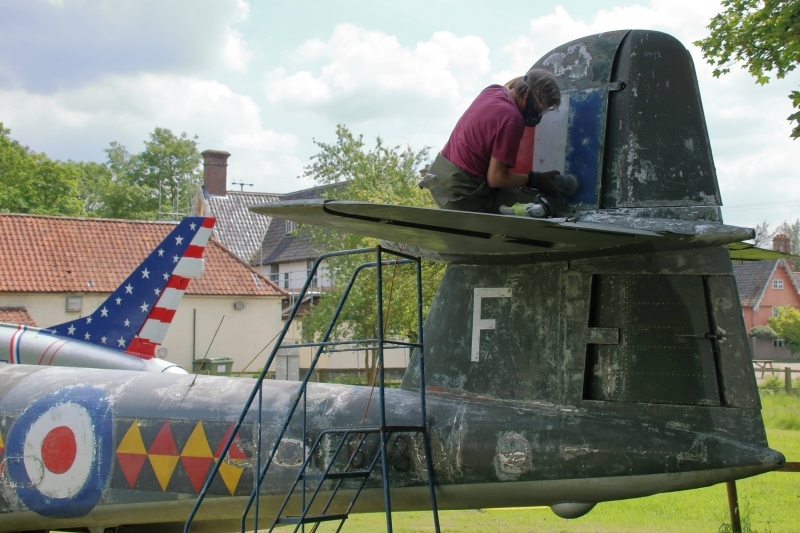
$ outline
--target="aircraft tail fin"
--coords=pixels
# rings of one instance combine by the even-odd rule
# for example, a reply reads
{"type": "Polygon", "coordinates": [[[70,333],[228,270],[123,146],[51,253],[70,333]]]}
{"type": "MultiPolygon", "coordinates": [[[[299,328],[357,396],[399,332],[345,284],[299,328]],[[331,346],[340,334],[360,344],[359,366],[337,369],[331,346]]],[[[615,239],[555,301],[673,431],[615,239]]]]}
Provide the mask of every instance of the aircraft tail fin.
{"type": "Polygon", "coordinates": [[[54,326],[50,330],[57,335],[74,338],[145,358],[153,358],[156,347],[162,343],[179,303],[189,284],[190,279],[202,275],[204,265],[202,256],[215,222],[213,217],[186,217],[175,228],[103,303],[91,315],[54,326]]]}

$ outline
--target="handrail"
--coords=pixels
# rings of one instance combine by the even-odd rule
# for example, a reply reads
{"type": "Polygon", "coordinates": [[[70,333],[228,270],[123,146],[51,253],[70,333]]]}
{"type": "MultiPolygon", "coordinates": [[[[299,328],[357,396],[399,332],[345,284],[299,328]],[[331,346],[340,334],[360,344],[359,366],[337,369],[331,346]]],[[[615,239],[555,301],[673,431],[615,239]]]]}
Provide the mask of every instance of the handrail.
{"type": "MultiPolygon", "coordinates": [[[[331,351],[325,348],[350,344],[374,344],[368,347],[377,350],[380,425],[376,427],[365,427],[349,430],[343,439],[350,433],[379,433],[384,495],[388,533],[392,531],[391,503],[390,499],[387,448],[389,436],[396,431],[418,431],[422,433],[435,530],[439,531],[438,512],[434,487],[430,444],[426,428],[422,310],[421,259],[403,253],[376,247],[324,253],[316,259],[268,358],[261,371],[217,459],[207,477],[184,525],[184,533],[188,533],[192,523],[235,439],[258,395],[256,481],[242,513],[240,524],[242,533],[246,530],[247,515],[254,506],[254,529],[258,530],[259,501],[260,488],[302,399],[303,402],[303,451],[306,461],[286,500],[294,491],[302,477],[303,518],[310,508],[311,502],[306,507],[305,471],[311,456],[306,449],[306,407],[308,383],[322,354],[331,351]],[[334,257],[370,253],[375,252],[375,261],[363,263],[354,270],[320,342],[297,344],[284,346],[283,342],[322,261],[334,257]],[[292,347],[317,347],[316,352],[295,395],[284,422],[262,466],[262,441],[263,381],[279,350],[292,347]],[[398,348],[417,348],[419,355],[421,426],[387,426],[385,407],[385,374],[384,355],[385,343],[398,348]],[[383,292],[383,266],[416,264],[418,343],[384,339],[383,292]],[[353,341],[333,341],[329,340],[353,286],[361,270],[376,267],[377,324],[378,338],[353,341]],[[383,252],[402,258],[388,261],[383,260],[383,252]]],[[[323,435],[338,431],[330,428],[321,432],[311,450],[316,449],[323,435]]],[[[348,509],[348,515],[366,482],[365,478],[348,509]]],[[[321,481],[312,495],[312,504],[321,486],[321,481]]],[[[326,512],[335,494],[335,490],[325,507],[326,512]]],[[[374,469],[378,456],[377,452],[371,465],[374,469]]],[[[330,471],[332,462],[325,471],[330,471]]]]}

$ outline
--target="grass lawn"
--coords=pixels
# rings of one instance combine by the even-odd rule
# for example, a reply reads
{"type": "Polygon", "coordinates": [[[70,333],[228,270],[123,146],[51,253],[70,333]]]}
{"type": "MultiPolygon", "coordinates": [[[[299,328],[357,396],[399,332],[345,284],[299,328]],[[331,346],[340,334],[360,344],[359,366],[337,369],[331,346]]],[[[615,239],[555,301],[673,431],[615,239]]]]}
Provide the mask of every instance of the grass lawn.
{"type": "MultiPolygon", "coordinates": [[[[558,533],[563,532],[601,533],[700,532],[716,533],[729,519],[725,485],[718,485],[709,488],[657,495],[645,498],[616,502],[601,503],[587,515],[575,520],[564,520],[557,517],[547,508],[515,510],[463,511],[444,511],[440,513],[442,532],[475,532],[492,531],[513,533],[534,532],[558,533]]],[[[800,533],[800,473],[774,472],[736,482],[744,520],[750,520],[750,529],[744,532],[800,533]]],[[[784,453],[788,461],[800,462],[800,397],[769,393],[762,394],[763,411],[770,446],[784,453]]],[[[414,512],[393,514],[394,532],[412,532],[433,531],[430,512],[414,512]]],[[[343,529],[345,533],[385,531],[385,514],[352,515],[343,529]]]]}

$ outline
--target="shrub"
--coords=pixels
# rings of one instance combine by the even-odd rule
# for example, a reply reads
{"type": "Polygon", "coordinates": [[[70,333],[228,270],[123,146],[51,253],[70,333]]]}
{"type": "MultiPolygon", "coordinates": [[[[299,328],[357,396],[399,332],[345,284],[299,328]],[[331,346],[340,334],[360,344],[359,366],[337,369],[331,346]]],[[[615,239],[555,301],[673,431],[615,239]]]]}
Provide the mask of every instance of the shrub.
{"type": "Polygon", "coordinates": [[[750,329],[748,335],[753,338],[773,340],[778,338],[778,334],[771,327],[767,326],[755,326],[750,329]]]}

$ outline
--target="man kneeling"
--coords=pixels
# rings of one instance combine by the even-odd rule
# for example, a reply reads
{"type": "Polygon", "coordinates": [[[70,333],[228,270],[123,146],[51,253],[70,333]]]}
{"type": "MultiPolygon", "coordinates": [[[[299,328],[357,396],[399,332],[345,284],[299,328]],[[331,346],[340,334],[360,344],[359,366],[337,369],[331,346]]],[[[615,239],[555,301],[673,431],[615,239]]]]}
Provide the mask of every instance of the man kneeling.
{"type": "MultiPolygon", "coordinates": [[[[578,188],[574,176],[560,174],[556,171],[519,174],[508,170],[514,167],[525,126],[533,127],[538,124],[545,113],[558,107],[562,99],[556,78],[550,72],[540,69],[532,69],[524,76],[510,81],[504,86],[492,85],[483,90],[458,121],[448,141],[433,162],[427,174],[420,182],[420,186],[429,189],[436,204],[443,209],[491,213],[500,213],[502,207],[532,203],[541,205],[542,209],[532,209],[549,217],[560,209],[558,198],[546,195],[570,195],[578,188]],[[547,194],[542,197],[537,196],[537,192],[547,194]]],[[[509,213],[507,208],[501,211],[509,213]]]]}

